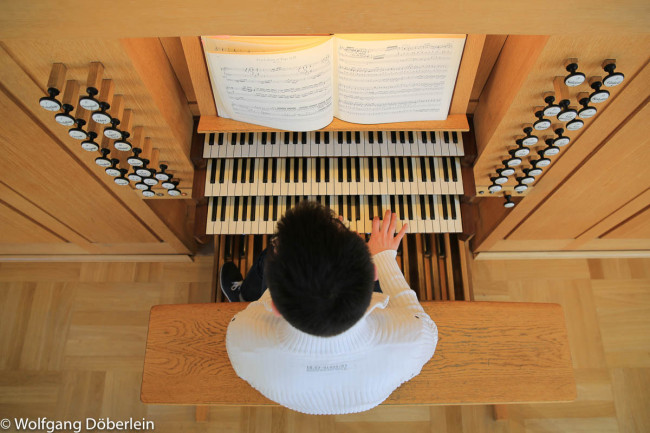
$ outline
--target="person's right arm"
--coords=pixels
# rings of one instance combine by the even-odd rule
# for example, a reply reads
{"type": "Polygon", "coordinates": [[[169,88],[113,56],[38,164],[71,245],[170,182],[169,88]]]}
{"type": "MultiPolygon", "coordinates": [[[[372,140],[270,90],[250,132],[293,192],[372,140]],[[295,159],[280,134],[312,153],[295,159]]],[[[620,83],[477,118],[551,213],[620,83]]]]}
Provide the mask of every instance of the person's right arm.
{"type": "Polygon", "coordinates": [[[368,246],[376,268],[382,292],[390,296],[389,307],[402,307],[422,311],[421,306],[414,291],[410,288],[396,262],[396,256],[399,245],[408,228],[408,224],[404,224],[400,231],[395,235],[397,215],[387,210],[381,223],[378,217],[373,218],[372,231],[368,246]]]}

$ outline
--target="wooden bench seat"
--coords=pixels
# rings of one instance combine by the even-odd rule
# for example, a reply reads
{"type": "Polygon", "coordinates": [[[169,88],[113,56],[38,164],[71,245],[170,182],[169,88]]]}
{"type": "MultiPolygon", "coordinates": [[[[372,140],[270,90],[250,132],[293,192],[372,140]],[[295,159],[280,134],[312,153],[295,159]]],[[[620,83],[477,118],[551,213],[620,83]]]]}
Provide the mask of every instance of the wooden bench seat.
{"type": "MultiPolygon", "coordinates": [[[[575,400],[576,388],[563,312],[558,304],[474,302],[422,302],[423,307],[436,323],[439,331],[439,342],[434,356],[423,368],[421,374],[396,389],[383,404],[396,405],[425,404],[433,405],[452,404],[494,404],[532,402],[562,402],[575,400]]],[[[194,405],[276,405],[237,376],[230,364],[225,345],[226,329],[233,315],[245,308],[247,303],[214,303],[216,304],[159,305],[151,309],[141,393],[143,403],[194,405]]]]}

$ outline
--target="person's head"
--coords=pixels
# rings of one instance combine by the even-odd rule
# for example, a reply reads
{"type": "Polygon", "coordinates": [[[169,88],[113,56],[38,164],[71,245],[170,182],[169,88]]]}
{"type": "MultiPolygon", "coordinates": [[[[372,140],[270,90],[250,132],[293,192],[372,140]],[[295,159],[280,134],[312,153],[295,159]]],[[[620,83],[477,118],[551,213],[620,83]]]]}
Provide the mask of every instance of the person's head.
{"type": "Polygon", "coordinates": [[[274,248],[269,248],[265,262],[265,275],[274,305],[281,315],[294,327],[308,334],[325,337],[339,334],[350,328],[363,316],[371,300],[375,273],[370,254],[365,242],[355,233],[346,228],[330,210],[314,202],[304,201],[280,218],[273,242],[274,248]]]}

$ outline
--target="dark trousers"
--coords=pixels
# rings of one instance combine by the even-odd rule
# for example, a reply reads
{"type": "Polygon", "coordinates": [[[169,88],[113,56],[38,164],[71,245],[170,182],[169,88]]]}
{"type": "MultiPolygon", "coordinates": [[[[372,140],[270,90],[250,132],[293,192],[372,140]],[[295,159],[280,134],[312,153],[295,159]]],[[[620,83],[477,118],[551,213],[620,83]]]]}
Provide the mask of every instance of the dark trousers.
{"type": "MultiPolygon", "coordinates": [[[[245,302],[252,302],[259,299],[267,288],[266,280],[264,276],[264,263],[267,252],[266,248],[258,256],[249,270],[241,286],[241,295],[245,302]]],[[[375,281],[373,291],[376,292],[382,293],[379,283],[379,281],[375,281]]]]}

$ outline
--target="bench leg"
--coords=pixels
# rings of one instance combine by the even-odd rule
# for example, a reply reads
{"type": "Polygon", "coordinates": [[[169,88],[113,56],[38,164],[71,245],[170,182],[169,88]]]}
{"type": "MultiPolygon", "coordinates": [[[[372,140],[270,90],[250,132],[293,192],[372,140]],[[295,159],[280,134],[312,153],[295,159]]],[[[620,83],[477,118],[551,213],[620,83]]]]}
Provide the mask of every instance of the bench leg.
{"type": "Polygon", "coordinates": [[[506,420],[508,417],[508,406],[506,405],[493,405],[493,416],[495,420],[506,420]]]}
{"type": "Polygon", "coordinates": [[[195,418],[196,422],[204,422],[208,421],[209,407],[210,406],[196,406],[195,411],[195,418]]]}

